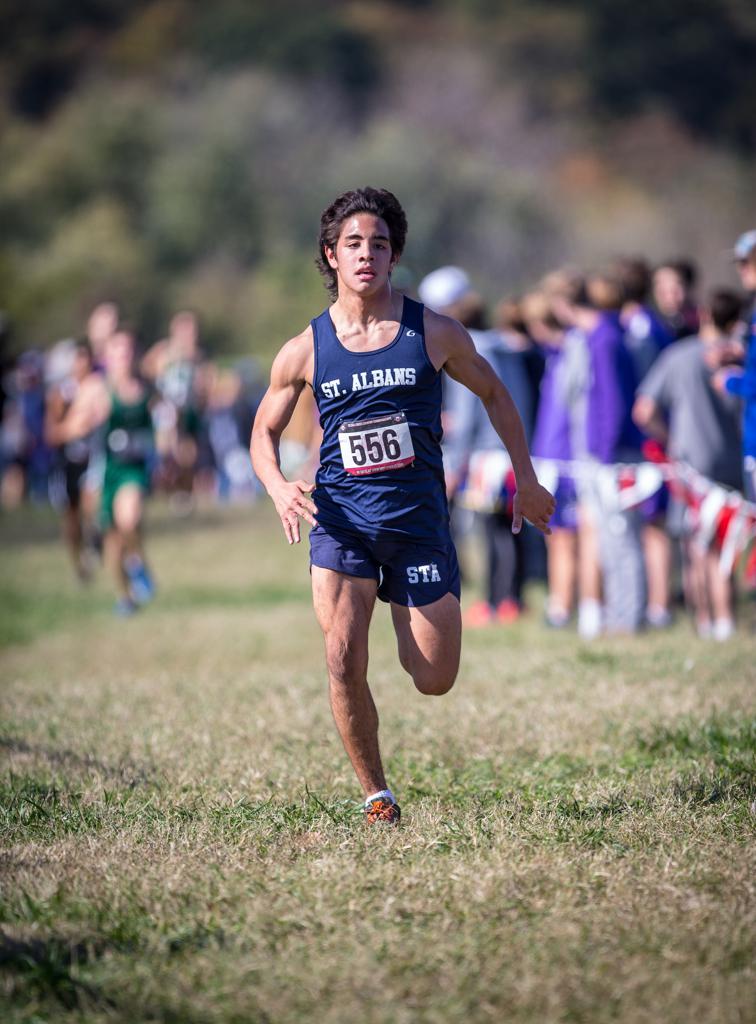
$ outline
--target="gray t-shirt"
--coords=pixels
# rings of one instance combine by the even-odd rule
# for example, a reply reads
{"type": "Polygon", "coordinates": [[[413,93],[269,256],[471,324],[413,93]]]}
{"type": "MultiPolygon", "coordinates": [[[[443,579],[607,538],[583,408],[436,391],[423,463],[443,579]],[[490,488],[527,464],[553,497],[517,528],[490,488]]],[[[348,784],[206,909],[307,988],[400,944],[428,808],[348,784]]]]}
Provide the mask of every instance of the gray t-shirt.
{"type": "Polygon", "coordinates": [[[639,386],[639,394],[647,396],[657,403],[669,418],[669,439],[668,450],[670,457],[684,461],[710,480],[740,489],[742,482],[740,415],[737,401],[733,401],[729,395],[720,395],[711,385],[711,373],[704,360],[704,344],[697,336],[672,344],[663,351],[639,386]]]}

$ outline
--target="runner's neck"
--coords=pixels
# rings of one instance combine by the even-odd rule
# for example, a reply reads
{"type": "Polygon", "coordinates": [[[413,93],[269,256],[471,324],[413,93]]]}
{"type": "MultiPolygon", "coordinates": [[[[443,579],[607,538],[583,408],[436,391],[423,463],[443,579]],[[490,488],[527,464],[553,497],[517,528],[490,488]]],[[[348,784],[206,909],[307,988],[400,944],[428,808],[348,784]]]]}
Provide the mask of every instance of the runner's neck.
{"type": "Polygon", "coordinates": [[[329,311],[339,334],[345,329],[349,331],[358,328],[367,333],[373,326],[386,322],[399,323],[401,319],[404,298],[403,294],[392,290],[389,283],[384,290],[372,296],[364,296],[348,291],[340,291],[336,301],[329,311]]]}

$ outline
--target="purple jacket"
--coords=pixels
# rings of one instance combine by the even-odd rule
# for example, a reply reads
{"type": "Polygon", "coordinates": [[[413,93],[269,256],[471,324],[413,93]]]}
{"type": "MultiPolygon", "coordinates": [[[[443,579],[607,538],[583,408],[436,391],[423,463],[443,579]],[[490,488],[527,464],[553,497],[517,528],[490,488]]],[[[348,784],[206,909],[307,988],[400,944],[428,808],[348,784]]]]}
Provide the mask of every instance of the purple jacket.
{"type": "Polygon", "coordinates": [[[593,331],[588,335],[587,341],[590,363],[590,381],[587,399],[586,422],[587,452],[602,463],[610,463],[618,460],[639,457],[642,436],[632,420],[631,413],[637,382],[632,357],[623,340],[623,330],[617,313],[604,312],[593,331]]]}
{"type": "Polygon", "coordinates": [[[540,386],[540,394],[531,450],[534,456],[563,460],[569,460],[572,456],[570,440],[570,422],[569,411],[564,398],[560,378],[564,360],[564,349],[560,347],[552,347],[542,346],[541,351],[545,358],[545,367],[540,386]]]}

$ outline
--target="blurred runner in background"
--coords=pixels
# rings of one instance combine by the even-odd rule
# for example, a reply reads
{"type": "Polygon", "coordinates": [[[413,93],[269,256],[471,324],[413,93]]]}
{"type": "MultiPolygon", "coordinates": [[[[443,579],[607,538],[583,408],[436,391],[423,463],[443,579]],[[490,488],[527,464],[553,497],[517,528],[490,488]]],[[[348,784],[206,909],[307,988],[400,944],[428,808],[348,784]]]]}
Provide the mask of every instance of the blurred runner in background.
{"type": "Polygon", "coordinates": [[[101,524],[105,532],[105,556],[113,575],[118,597],[115,609],[117,614],[128,616],[154,596],[154,584],[144,557],[142,535],[144,500],[149,488],[149,466],[154,446],[149,387],[135,373],[135,339],[129,330],[118,330],[105,344],[105,377],[91,373],[82,384],[70,408],[61,421],[50,428],[51,438],[58,444],[67,444],[88,436],[100,427],[104,429],[106,459],[101,510],[101,524]]]}
{"type": "Polygon", "coordinates": [[[156,446],[158,462],[156,469],[156,486],[168,494],[175,512],[184,513],[192,510],[194,498],[194,480],[198,458],[202,420],[201,391],[199,377],[202,370],[202,358],[199,346],[199,331],[197,316],[192,311],[180,311],[171,319],[168,337],[154,344],[141,360],[140,370],[156,389],[159,398],[153,411],[156,429],[156,446]]]}
{"type": "MultiPolygon", "coordinates": [[[[97,516],[97,506],[101,482],[100,473],[91,478],[95,454],[101,446],[98,429],[89,434],[73,439],[58,447],[59,492],[56,503],[62,506],[64,540],[68,548],[75,572],[80,581],[85,582],[91,577],[100,544],[97,516]]],[[[46,438],[53,444],[59,428],[83,386],[86,391],[88,378],[95,374],[92,351],[87,339],[70,343],[69,355],[61,353],[69,365],[60,367],[62,376],[55,372],[48,387],[46,413],[46,438]]]]}
{"type": "Polygon", "coordinates": [[[86,334],[92,353],[94,368],[101,371],[105,369],[107,343],[118,328],[120,314],[118,305],[114,302],[109,301],[98,304],[92,311],[87,321],[86,334]]]}

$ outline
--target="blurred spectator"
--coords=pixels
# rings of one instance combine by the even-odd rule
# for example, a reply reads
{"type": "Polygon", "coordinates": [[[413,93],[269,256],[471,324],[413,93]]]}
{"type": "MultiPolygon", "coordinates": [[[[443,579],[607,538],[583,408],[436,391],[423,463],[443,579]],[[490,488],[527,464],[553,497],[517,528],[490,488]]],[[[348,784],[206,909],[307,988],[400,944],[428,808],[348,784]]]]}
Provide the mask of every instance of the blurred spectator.
{"type": "Polygon", "coordinates": [[[45,400],[44,371],[44,357],[38,350],[29,350],[18,357],[15,365],[2,381],[5,397],[0,428],[0,449],[2,461],[2,480],[0,491],[3,508],[17,507],[26,496],[37,502],[46,500],[48,493],[48,477],[52,463],[52,453],[44,438],[45,400]]]}
{"type": "MultiPolygon", "coordinates": [[[[703,315],[699,335],[676,344],[664,352],[642,383],[633,410],[634,418],[641,428],[664,444],[671,458],[686,463],[709,480],[730,487],[738,487],[740,483],[739,443],[740,435],[736,402],[729,396],[720,396],[713,386],[713,373],[737,353],[734,337],[742,310],[741,298],[733,292],[721,290],[712,294],[709,307],[703,315]]],[[[725,640],[733,631],[732,581],[720,573],[718,553],[709,545],[705,551],[691,536],[685,506],[674,500],[670,508],[670,530],[682,539],[687,594],[699,634],[725,640]]]]}
{"type": "Polygon", "coordinates": [[[698,276],[697,268],[691,260],[680,258],[661,262],[653,272],[652,285],[653,304],[664,324],[675,340],[693,335],[698,331],[700,318],[695,294],[698,276]]]}
{"type": "Polygon", "coordinates": [[[719,380],[720,388],[743,400],[743,471],[745,495],[751,501],[756,502],[756,229],[744,233],[737,241],[734,250],[734,256],[740,279],[750,298],[750,308],[747,314],[746,341],[747,346],[745,367],[742,371],[734,368],[723,371],[719,380]]]}
{"type": "MultiPolygon", "coordinates": [[[[577,564],[577,495],[573,475],[565,471],[564,463],[571,461],[570,414],[565,365],[565,341],[566,329],[553,314],[548,291],[530,293],[522,300],[522,313],[530,336],[539,346],[545,360],[532,445],[532,454],[539,459],[563,463],[543,483],[555,494],[556,510],[551,522],[552,534],[546,538],[548,591],[545,615],[546,623],[555,628],[563,628],[568,624],[574,605],[577,564]]],[[[566,291],[570,278],[566,275],[553,275],[543,284],[553,294],[566,291]]]]}
{"type": "Polygon", "coordinates": [[[640,537],[640,517],[637,509],[624,510],[609,499],[598,472],[598,466],[640,461],[640,434],[630,418],[635,386],[633,359],[625,345],[620,317],[622,291],[619,281],[607,273],[593,274],[585,284],[575,280],[566,296],[553,298],[554,306],[565,323],[571,323],[578,333],[571,332],[577,358],[572,359],[570,390],[572,420],[571,441],[573,456],[585,460],[586,475],[579,480],[579,519],[580,599],[578,629],[586,639],[597,635],[603,627],[609,632],[635,632],[641,625],[645,612],[645,576],[640,537]],[[595,570],[597,549],[600,579],[595,570]],[[603,594],[603,612],[598,594],[603,594]]]}
{"type": "MultiPolygon", "coordinates": [[[[624,257],[614,262],[613,271],[617,276],[623,292],[623,302],[620,317],[624,333],[624,342],[633,357],[636,384],[644,378],[661,352],[676,338],[650,306],[651,270],[644,259],[624,257]]],[[[640,509],[642,524],[641,533],[647,584],[646,623],[653,628],[667,627],[671,623],[670,606],[672,559],[672,547],[664,526],[669,492],[663,487],[643,503],[640,509]]]]}
{"type": "Polygon", "coordinates": [[[674,340],[674,335],[649,304],[651,272],[646,260],[624,257],[613,262],[611,272],[616,276],[622,291],[622,302],[620,318],[624,333],[625,343],[632,356],[637,380],[643,379],[660,352],[674,340]]]}
{"type": "MultiPolygon", "coordinates": [[[[516,620],[521,613],[524,572],[523,534],[512,534],[512,502],[514,495],[511,467],[505,447],[491,424],[480,399],[448,376],[445,380],[444,404],[446,416],[444,458],[449,497],[460,494],[465,505],[474,511],[485,541],[486,598],[472,605],[466,615],[467,625],[477,627],[494,622],[507,623],[516,620]]],[[[485,307],[462,269],[450,266],[437,269],[421,281],[418,291],[421,300],[433,310],[455,318],[467,328],[478,352],[489,362],[507,387],[522,418],[527,434],[532,431],[536,394],[523,354],[524,342],[518,338],[511,347],[502,333],[488,329],[485,307]]]]}
{"type": "MultiPolygon", "coordinates": [[[[522,299],[509,298],[499,302],[494,309],[493,328],[500,333],[506,346],[511,352],[520,354],[527,376],[531,393],[531,420],[526,426],[528,437],[532,436],[535,425],[535,419],[540,399],[541,384],[545,368],[545,357],[541,349],[530,336],[525,322],[522,299]]],[[[526,521],[523,525],[523,576],[526,583],[530,580],[547,581],[548,563],[545,536],[526,521]]]]}

